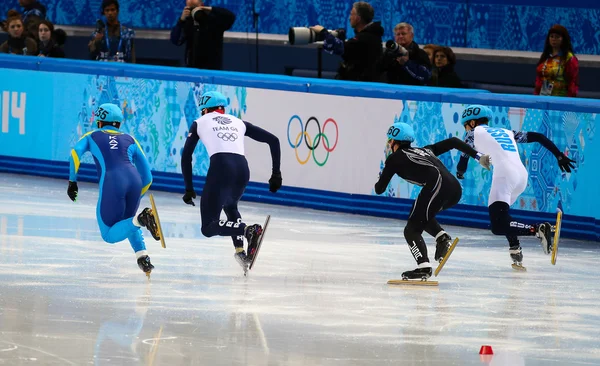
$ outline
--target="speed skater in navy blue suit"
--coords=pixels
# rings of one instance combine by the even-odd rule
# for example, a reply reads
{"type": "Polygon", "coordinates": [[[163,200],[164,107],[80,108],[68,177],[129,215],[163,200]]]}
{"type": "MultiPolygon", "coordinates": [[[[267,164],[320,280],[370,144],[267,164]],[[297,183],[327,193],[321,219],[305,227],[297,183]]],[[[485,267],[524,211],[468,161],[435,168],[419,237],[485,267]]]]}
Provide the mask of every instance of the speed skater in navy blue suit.
{"type": "Polygon", "coordinates": [[[263,228],[260,224],[248,225],[242,221],[238,208],[238,203],[242,196],[248,183],[250,174],[244,150],[244,136],[269,145],[272,159],[272,173],[269,182],[270,191],[274,193],[282,186],[280,167],[280,145],[277,137],[264,129],[225,113],[225,108],[228,104],[228,99],[219,92],[207,92],[202,96],[200,106],[203,115],[193,123],[189,131],[182,154],[181,162],[186,192],[183,198],[185,203],[194,205],[193,199],[196,195],[192,181],[192,156],[198,141],[202,141],[210,157],[210,163],[201,197],[202,232],[206,237],[219,236],[231,236],[236,252],[235,258],[243,268],[254,258],[257,245],[263,233],[263,228]],[[244,250],[244,237],[248,242],[248,256],[244,250]],[[226,219],[220,219],[221,211],[225,211],[226,219]]]}

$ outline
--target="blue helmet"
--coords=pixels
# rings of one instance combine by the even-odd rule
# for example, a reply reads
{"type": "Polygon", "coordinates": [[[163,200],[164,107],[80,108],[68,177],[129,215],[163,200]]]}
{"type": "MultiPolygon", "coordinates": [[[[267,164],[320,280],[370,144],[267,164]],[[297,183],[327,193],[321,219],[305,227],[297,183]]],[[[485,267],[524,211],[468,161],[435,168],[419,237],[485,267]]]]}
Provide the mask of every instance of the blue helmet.
{"type": "Polygon", "coordinates": [[[388,139],[400,141],[407,141],[412,142],[415,140],[415,136],[414,129],[409,125],[405,123],[401,122],[397,122],[388,128],[387,135],[388,139]]]}
{"type": "Polygon", "coordinates": [[[493,116],[493,113],[490,108],[482,105],[469,105],[463,112],[461,118],[461,123],[464,127],[469,121],[482,118],[486,118],[489,120],[491,120],[493,116]]]}
{"type": "Polygon", "coordinates": [[[94,114],[96,122],[108,122],[110,123],[115,122],[122,123],[123,119],[123,114],[121,110],[117,105],[110,103],[101,104],[94,114]]]}
{"type": "Polygon", "coordinates": [[[220,107],[225,107],[229,105],[228,99],[221,93],[216,91],[210,91],[203,94],[200,99],[200,104],[201,109],[220,107]]]}

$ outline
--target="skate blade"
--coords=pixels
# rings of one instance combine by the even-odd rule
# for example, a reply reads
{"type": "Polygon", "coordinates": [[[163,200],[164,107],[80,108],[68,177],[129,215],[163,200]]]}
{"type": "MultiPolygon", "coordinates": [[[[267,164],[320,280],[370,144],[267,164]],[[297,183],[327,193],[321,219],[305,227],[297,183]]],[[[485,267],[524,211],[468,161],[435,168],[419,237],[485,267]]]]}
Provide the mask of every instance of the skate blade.
{"type": "Polygon", "coordinates": [[[457,244],[458,244],[459,239],[457,236],[448,250],[448,251],[436,269],[434,273],[435,276],[437,277],[440,272],[449,258],[457,244]]]}
{"type": "Polygon", "coordinates": [[[263,240],[270,221],[270,215],[267,215],[265,222],[262,228],[263,230],[254,254],[251,261],[250,260],[249,268],[247,269],[251,270],[253,267],[260,250],[262,243],[263,240]]]}
{"type": "Polygon", "coordinates": [[[562,217],[562,210],[559,208],[557,208],[557,215],[555,228],[554,235],[552,250],[551,255],[551,264],[554,265],[556,264],[559,243],[561,231],[562,217]]]}
{"type": "Polygon", "coordinates": [[[523,267],[525,266],[518,264],[514,263],[510,266],[512,266],[512,268],[518,271],[526,272],[527,271],[526,267],[523,267]]]}
{"type": "Polygon", "coordinates": [[[438,281],[431,281],[419,279],[410,280],[408,279],[402,279],[400,280],[389,280],[388,279],[387,284],[391,285],[395,285],[424,286],[438,286],[438,281]]]}
{"type": "Polygon", "coordinates": [[[152,194],[149,194],[149,198],[152,206],[153,213],[152,213],[156,221],[158,232],[159,235],[162,248],[166,248],[166,244],[165,243],[161,225],[157,209],[155,203],[154,198],[152,194]]]}

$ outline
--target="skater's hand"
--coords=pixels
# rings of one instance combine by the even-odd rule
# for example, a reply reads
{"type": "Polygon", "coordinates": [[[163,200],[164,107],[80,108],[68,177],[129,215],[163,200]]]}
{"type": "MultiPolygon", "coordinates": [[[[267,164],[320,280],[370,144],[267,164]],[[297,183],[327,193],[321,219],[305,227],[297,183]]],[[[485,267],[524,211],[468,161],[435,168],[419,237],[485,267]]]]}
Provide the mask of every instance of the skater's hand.
{"type": "Polygon", "coordinates": [[[479,162],[482,167],[489,171],[490,169],[491,163],[491,159],[489,155],[484,155],[480,157],[479,162]]]}
{"type": "Polygon", "coordinates": [[[68,195],[70,199],[74,202],[76,201],[78,193],[78,187],[77,182],[69,181],[67,192],[68,195]]]}
{"type": "Polygon", "coordinates": [[[190,205],[195,206],[193,199],[196,198],[196,194],[195,191],[191,190],[191,191],[186,190],[186,191],[183,197],[182,198],[185,203],[190,205]]]}
{"type": "Polygon", "coordinates": [[[269,180],[269,188],[270,192],[274,193],[278,191],[281,187],[282,185],[282,181],[281,172],[276,172],[278,173],[273,173],[270,179],[269,180]]]}
{"type": "Polygon", "coordinates": [[[466,172],[458,171],[456,173],[457,178],[460,179],[464,179],[464,173],[466,172]]]}
{"type": "Polygon", "coordinates": [[[573,164],[575,161],[569,158],[562,153],[557,157],[559,168],[560,166],[561,171],[570,173],[572,169],[576,168],[573,164]]]}

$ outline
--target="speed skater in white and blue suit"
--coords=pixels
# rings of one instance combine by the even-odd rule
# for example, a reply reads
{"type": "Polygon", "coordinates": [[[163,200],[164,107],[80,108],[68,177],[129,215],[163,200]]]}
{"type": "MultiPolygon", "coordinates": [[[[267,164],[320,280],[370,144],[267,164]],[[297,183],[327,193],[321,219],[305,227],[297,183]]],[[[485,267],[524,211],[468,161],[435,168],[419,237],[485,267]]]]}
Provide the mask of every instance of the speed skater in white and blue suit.
{"type": "Polygon", "coordinates": [[[116,104],[106,103],[100,106],[94,114],[98,129],[83,135],[72,150],[69,161],[70,165],[69,183],[67,192],[70,199],[75,202],[78,195],[77,176],[82,155],[89,151],[92,155],[98,172],[99,180],[99,195],[96,213],[101,235],[104,241],[113,244],[123,240],[128,239],[136,255],[139,268],[148,275],[154,268],[147,253],[141,227],[146,227],[156,240],[160,240],[155,216],[151,208],[145,208],[140,214],[136,216],[141,199],[152,184],[152,176],[149,164],[137,140],[129,134],[119,131],[123,118],[123,113],[116,104]]]}

